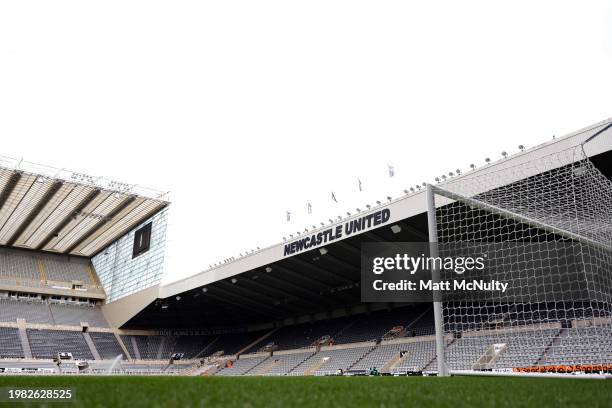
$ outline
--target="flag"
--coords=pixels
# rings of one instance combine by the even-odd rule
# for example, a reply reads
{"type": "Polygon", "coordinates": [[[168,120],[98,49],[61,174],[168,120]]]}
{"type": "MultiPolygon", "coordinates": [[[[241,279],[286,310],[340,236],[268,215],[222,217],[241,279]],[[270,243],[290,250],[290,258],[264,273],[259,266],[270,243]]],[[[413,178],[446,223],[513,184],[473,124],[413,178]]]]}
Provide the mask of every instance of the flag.
{"type": "Polygon", "coordinates": [[[361,193],[362,189],[362,183],[360,179],[358,177],[358,184],[359,190],[361,193]]]}
{"type": "Polygon", "coordinates": [[[331,197],[333,201],[337,203],[338,202],[336,198],[334,193],[332,191],[331,193],[331,197]]]}
{"type": "Polygon", "coordinates": [[[291,214],[288,210],[286,213],[286,218],[287,222],[290,222],[291,218],[291,214]]]}
{"type": "Polygon", "coordinates": [[[394,166],[388,165],[389,178],[390,177],[394,177],[394,166]]]}
{"type": "Polygon", "coordinates": [[[310,202],[307,203],[307,208],[308,214],[312,214],[312,206],[310,202]]]}

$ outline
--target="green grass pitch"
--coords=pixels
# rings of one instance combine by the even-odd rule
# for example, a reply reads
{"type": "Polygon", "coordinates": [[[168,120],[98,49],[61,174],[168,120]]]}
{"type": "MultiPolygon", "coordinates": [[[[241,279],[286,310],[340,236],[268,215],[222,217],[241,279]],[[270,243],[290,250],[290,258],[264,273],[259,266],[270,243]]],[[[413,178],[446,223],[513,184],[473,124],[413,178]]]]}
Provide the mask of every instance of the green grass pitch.
{"type": "MultiPolygon", "coordinates": [[[[336,407],[447,407],[451,408],[472,407],[610,407],[612,403],[612,381],[607,380],[516,378],[459,377],[445,378],[423,377],[146,377],[125,376],[107,377],[72,376],[56,377],[22,377],[0,377],[0,387],[70,387],[75,390],[76,398],[72,403],[48,403],[44,406],[89,407],[267,407],[315,407],[319,408],[336,407]]],[[[43,406],[39,403],[27,404],[18,403],[8,404],[0,402],[0,406],[43,406]]]]}

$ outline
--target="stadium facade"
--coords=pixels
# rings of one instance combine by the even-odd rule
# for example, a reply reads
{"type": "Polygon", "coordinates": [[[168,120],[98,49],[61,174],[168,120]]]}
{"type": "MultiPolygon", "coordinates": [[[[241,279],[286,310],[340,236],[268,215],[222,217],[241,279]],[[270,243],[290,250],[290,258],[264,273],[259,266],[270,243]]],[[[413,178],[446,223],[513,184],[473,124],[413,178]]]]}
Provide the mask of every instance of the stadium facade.
{"type": "MultiPolygon", "coordinates": [[[[0,352],[0,372],[75,372],[170,373],[218,375],[321,375],[341,372],[359,374],[375,367],[383,373],[411,373],[483,370],[509,370],[515,372],[610,372],[612,367],[612,254],[612,120],[607,120],[461,174],[455,172],[434,185],[409,186],[404,196],[361,209],[313,227],[272,246],[229,259],[189,278],[163,285],[165,237],[169,203],[163,194],[89,176],[3,160],[0,171],[0,336],[4,346],[0,352]],[[497,298],[466,302],[448,298],[436,303],[394,302],[363,303],[360,266],[362,245],[367,243],[430,242],[489,242],[572,243],[578,245],[582,261],[578,275],[566,278],[568,286],[586,283],[588,298],[555,300],[537,298],[560,290],[546,279],[523,286],[533,300],[497,298]],[[58,353],[70,353],[72,362],[57,366],[58,353]]],[[[513,269],[510,278],[517,282],[540,271],[522,267],[513,269]]],[[[512,259],[500,254],[500,261],[515,265],[512,259]]]]}

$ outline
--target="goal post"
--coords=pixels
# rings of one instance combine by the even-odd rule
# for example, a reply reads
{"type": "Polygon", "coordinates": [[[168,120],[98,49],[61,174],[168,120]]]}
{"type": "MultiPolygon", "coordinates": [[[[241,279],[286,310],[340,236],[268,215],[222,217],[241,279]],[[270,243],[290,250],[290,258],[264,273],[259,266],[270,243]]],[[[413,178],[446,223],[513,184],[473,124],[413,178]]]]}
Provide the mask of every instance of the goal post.
{"type": "MultiPolygon", "coordinates": [[[[449,375],[444,356],[444,351],[445,347],[444,340],[444,328],[443,307],[442,302],[434,300],[433,305],[435,332],[436,350],[438,376],[447,376],[449,375]]],[[[429,184],[426,187],[429,241],[431,245],[431,257],[439,257],[437,245],[438,241],[435,202],[435,194],[434,187],[429,184]]],[[[432,271],[432,275],[433,281],[439,281],[439,271],[434,267],[432,271]]]]}
{"type": "MultiPolygon", "coordinates": [[[[612,373],[612,183],[587,159],[581,145],[498,171],[476,171],[438,186],[427,185],[428,227],[432,250],[444,255],[444,244],[467,243],[489,255],[487,262],[492,265],[488,278],[507,281],[511,287],[510,295],[490,294],[472,298],[444,297],[434,302],[437,366],[439,376],[480,367],[477,363],[495,345],[501,352],[486,367],[493,370],[521,373],[567,373],[571,372],[612,373]]],[[[433,271],[433,278],[439,277],[440,271],[433,271]]]]}

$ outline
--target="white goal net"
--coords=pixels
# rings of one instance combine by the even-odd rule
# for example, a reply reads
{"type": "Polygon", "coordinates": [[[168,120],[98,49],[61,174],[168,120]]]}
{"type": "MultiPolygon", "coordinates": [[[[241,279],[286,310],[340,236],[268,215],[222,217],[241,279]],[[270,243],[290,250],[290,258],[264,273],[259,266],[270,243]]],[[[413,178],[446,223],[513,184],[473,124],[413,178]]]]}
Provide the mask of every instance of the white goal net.
{"type": "Polygon", "coordinates": [[[476,172],[434,188],[436,205],[435,216],[439,243],[469,243],[487,253],[490,267],[487,278],[510,282],[511,289],[503,295],[495,293],[469,297],[446,295],[442,299],[445,365],[451,370],[511,370],[521,372],[612,372],[612,184],[587,158],[579,146],[499,171],[476,172]]]}

